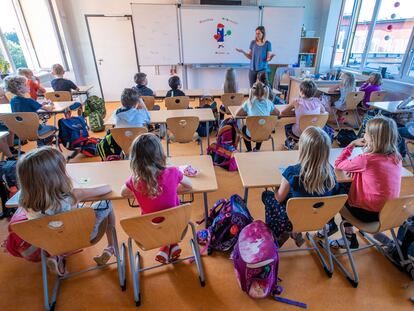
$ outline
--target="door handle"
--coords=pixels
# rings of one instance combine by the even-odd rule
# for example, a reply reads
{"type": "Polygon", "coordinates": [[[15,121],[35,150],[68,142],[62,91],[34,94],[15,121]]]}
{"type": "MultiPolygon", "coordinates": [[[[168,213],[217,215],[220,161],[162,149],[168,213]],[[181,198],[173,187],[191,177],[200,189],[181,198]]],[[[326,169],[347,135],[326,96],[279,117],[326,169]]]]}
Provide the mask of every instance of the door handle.
{"type": "Polygon", "coordinates": [[[98,59],[98,64],[101,65],[103,64],[101,63],[105,60],[101,59],[98,59]]]}

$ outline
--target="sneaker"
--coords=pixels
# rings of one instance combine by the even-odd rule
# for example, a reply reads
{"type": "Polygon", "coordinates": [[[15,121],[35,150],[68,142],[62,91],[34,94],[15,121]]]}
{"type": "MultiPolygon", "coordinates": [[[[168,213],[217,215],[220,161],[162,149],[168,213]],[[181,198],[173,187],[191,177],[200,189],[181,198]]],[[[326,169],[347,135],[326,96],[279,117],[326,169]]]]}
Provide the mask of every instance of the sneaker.
{"type": "Polygon", "coordinates": [[[302,233],[298,232],[292,232],[290,235],[290,237],[294,240],[297,247],[301,247],[305,242],[305,239],[304,241],[302,233]]]}
{"type": "Polygon", "coordinates": [[[359,243],[358,241],[355,233],[351,233],[353,234],[346,234],[346,241],[342,238],[334,240],[330,240],[329,243],[331,248],[336,249],[345,249],[345,243],[349,243],[350,250],[351,249],[356,249],[359,247],[359,243]]]}
{"type": "Polygon", "coordinates": [[[170,254],[169,258],[171,262],[178,260],[180,256],[182,251],[178,244],[172,244],[174,245],[170,245],[170,254]]]}
{"type": "Polygon", "coordinates": [[[61,276],[65,276],[68,272],[66,268],[66,261],[64,257],[62,256],[52,256],[48,258],[47,259],[47,266],[50,272],[61,277],[61,276]]]}
{"type": "Polygon", "coordinates": [[[170,247],[169,246],[165,246],[161,248],[160,248],[158,253],[157,254],[155,258],[155,260],[161,263],[162,264],[167,264],[169,260],[170,247]]]}
{"type": "Polygon", "coordinates": [[[111,245],[110,247],[105,248],[101,255],[93,258],[95,262],[96,262],[98,266],[102,266],[106,264],[107,263],[114,253],[114,249],[111,245]]]}
{"type": "MultiPolygon", "coordinates": [[[[330,224],[332,223],[329,223],[325,225],[325,229],[327,232],[328,237],[338,232],[338,225],[337,227],[336,223],[330,224]]],[[[321,239],[325,238],[324,231],[324,230],[320,230],[316,232],[316,237],[321,239]]]]}
{"type": "Polygon", "coordinates": [[[379,242],[384,246],[388,248],[391,248],[394,244],[393,240],[391,239],[383,233],[377,233],[373,235],[373,238],[379,242]]]}

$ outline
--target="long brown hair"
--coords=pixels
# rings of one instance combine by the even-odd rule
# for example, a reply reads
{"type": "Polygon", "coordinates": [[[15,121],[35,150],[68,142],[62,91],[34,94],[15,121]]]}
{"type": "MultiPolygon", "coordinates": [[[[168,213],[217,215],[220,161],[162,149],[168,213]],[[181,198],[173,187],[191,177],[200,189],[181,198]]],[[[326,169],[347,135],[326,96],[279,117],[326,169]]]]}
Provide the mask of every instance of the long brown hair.
{"type": "Polygon", "coordinates": [[[301,165],[299,179],[307,193],[311,194],[315,193],[321,195],[334,188],[336,184],[334,171],[329,162],[329,158],[331,146],[330,138],[323,130],[317,127],[310,126],[301,134],[299,142],[299,162],[301,165]]]}
{"type": "Polygon", "coordinates": [[[152,133],[148,133],[138,136],[133,142],[131,150],[131,160],[130,164],[135,185],[137,185],[138,181],[143,181],[146,187],[143,190],[146,195],[152,198],[157,197],[162,190],[158,184],[157,178],[162,171],[166,168],[166,158],[160,139],[152,133]]]}
{"type": "Polygon", "coordinates": [[[72,182],[66,171],[66,162],[64,157],[59,151],[48,146],[40,148],[36,149],[30,151],[21,157],[17,163],[17,174],[21,192],[19,200],[19,204],[24,208],[36,212],[44,212],[49,209],[58,210],[65,198],[70,197],[73,204],[77,201],[72,193],[73,187],[72,182]]]}
{"type": "Polygon", "coordinates": [[[261,42],[264,43],[265,41],[266,34],[265,27],[263,26],[259,26],[256,28],[256,32],[258,29],[262,34],[263,35],[262,38],[261,42]]]}
{"type": "Polygon", "coordinates": [[[365,152],[370,153],[375,153],[387,155],[392,155],[396,156],[396,161],[402,160],[398,150],[398,131],[396,123],[393,119],[384,116],[380,116],[372,119],[367,122],[366,127],[366,135],[370,136],[371,142],[365,147],[365,152]]]}

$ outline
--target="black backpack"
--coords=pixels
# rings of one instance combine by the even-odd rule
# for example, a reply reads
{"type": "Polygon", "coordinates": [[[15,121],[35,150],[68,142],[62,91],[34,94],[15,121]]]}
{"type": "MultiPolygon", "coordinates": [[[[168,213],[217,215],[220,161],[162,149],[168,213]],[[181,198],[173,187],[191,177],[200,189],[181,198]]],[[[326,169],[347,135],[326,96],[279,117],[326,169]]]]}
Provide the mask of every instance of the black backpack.
{"type": "Polygon", "coordinates": [[[116,143],[112,136],[110,132],[108,131],[107,135],[97,144],[97,149],[98,153],[102,160],[102,161],[106,161],[107,157],[113,155],[121,155],[122,151],[121,147],[116,143]]]}
{"type": "Polygon", "coordinates": [[[350,143],[358,138],[354,131],[349,129],[341,129],[338,133],[336,137],[337,143],[338,141],[339,146],[343,148],[349,145],[350,143]]]}

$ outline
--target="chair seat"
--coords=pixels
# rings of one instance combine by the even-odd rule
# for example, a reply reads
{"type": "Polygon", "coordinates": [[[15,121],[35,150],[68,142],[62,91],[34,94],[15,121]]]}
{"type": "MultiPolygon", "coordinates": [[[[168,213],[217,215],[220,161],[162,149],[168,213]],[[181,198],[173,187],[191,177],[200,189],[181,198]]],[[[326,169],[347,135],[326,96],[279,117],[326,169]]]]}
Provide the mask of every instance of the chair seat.
{"type": "MultiPolygon", "coordinates": [[[[197,132],[196,131],[193,135],[192,140],[193,141],[199,140],[200,138],[197,132]]],[[[170,135],[169,133],[169,140],[173,142],[177,141],[176,140],[176,139],[175,135],[171,133],[170,135]]]]}
{"type": "Polygon", "coordinates": [[[346,207],[343,207],[340,212],[341,216],[351,223],[354,226],[360,230],[367,232],[372,234],[377,233],[380,227],[380,223],[379,221],[373,222],[368,223],[360,221],[360,220],[354,217],[346,207]]]}
{"type": "Polygon", "coordinates": [[[53,135],[58,131],[56,130],[51,130],[41,135],[38,135],[39,140],[40,139],[43,139],[49,137],[53,135]]]}

